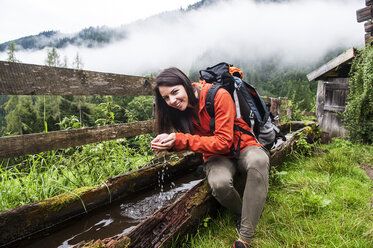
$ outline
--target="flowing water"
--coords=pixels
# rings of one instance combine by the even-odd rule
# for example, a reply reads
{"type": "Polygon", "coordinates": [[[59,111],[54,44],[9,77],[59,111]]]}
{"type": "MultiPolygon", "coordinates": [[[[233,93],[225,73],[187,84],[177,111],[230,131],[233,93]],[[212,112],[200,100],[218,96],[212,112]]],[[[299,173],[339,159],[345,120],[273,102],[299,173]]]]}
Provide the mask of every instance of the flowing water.
{"type": "Polygon", "coordinates": [[[158,187],[152,190],[148,190],[133,197],[117,201],[107,206],[102,207],[65,224],[63,228],[57,231],[52,232],[36,239],[27,240],[20,243],[15,247],[27,247],[31,248],[38,247],[52,247],[65,248],[70,247],[84,240],[88,241],[93,240],[102,239],[116,235],[126,233],[132,229],[143,220],[150,216],[158,210],[174,202],[197,183],[201,181],[190,175],[177,179],[173,183],[164,184],[163,181],[165,176],[166,168],[163,172],[159,174],[158,187]]]}

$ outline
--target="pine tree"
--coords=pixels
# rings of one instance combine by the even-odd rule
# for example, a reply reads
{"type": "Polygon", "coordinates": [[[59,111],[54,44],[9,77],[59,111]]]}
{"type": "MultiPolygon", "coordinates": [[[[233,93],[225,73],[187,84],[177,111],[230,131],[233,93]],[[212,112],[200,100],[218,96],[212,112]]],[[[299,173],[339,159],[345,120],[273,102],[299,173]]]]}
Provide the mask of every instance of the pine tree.
{"type": "Polygon", "coordinates": [[[78,70],[83,68],[83,63],[81,57],[80,57],[78,52],[77,51],[76,56],[74,60],[73,65],[75,69],[79,69],[78,70]]]}
{"type": "Polygon", "coordinates": [[[15,45],[16,44],[12,41],[9,46],[8,49],[8,57],[7,61],[12,62],[20,62],[17,58],[16,60],[15,54],[16,50],[15,45]]]}
{"type": "MultiPolygon", "coordinates": [[[[50,97],[45,97],[44,102],[43,112],[45,113],[46,112],[45,107],[45,102],[47,101],[51,103],[53,100],[53,103],[48,106],[53,108],[49,110],[51,111],[51,115],[44,117],[45,130],[47,131],[49,126],[53,131],[54,129],[54,125],[62,120],[60,107],[61,97],[62,96],[57,96],[53,97],[49,96],[50,97]],[[57,119],[54,118],[57,116],[57,119]],[[48,119],[49,121],[46,120],[48,119]]],[[[45,65],[53,67],[58,67],[62,66],[62,65],[60,61],[60,56],[57,51],[58,50],[54,47],[53,46],[51,50],[47,49],[47,57],[45,61],[45,65]]]]}
{"type": "MultiPolygon", "coordinates": [[[[6,131],[22,135],[23,134],[22,123],[22,118],[20,114],[21,108],[21,100],[22,96],[13,95],[11,96],[10,96],[8,101],[3,105],[4,111],[7,115],[5,116],[6,126],[6,131]],[[7,116],[10,115],[10,117],[7,116]]],[[[20,61],[16,59],[15,54],[16,49],[15,48],[15,43],[11,42],[8,48],[8,59],[6,59],[10,62],[18,62],[20,61]]]]}
{"type": "Polygon", "coordinates": [[[58,67],[62,66],[61,62],[60,61],[60,56],[57,51],[55,47],[54,46],[51,50],[47,49],[47,57],[45,61],[45,65],[50,66],[58,67]]]}

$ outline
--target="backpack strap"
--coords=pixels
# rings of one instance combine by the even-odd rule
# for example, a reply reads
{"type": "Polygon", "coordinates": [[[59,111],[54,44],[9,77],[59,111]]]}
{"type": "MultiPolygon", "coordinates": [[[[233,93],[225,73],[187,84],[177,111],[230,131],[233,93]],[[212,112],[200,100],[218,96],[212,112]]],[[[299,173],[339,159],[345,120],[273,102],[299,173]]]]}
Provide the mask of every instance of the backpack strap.
{"type": "MultiPolygon", "coordinates": [[[[215,116],[214,101],[217,91],[223,86],[218,84],[214,84],[213,86],[208,89],[205,102],[206,109],[211,118],[209,126],[210,126],[210,131],[213,132],[215,131],[215,116]]],[[[236,130],[240,132],[240,137],[236,148],[235,148],[233,143],[231,147],[230,148],[231,152],[234,156],[237,160],[239,155],[240,154],[241,138],[241,133],[244,133],[249,135],[255,138],[256,139],[255,135],[251,132],[237,125],[234,125],[234,130],[236,130]]]]}
{"type": "Polygon", "coordinates": [[[205,104],[207,111],[211,118],[210,123],[210,131],[213,132],[215,131],[215,117],[214,100],[217,92],[222,86],[223,85],[215,84],[213,86],[208,89],[206,96],[205,104]]]}

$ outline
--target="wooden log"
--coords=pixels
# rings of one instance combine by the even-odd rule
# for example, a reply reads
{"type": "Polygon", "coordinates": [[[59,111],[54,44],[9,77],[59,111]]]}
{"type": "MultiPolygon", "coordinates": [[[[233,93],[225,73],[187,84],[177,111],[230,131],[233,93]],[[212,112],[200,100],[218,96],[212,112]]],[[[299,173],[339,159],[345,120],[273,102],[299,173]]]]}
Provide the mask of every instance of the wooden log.
{"type": "Polygon", "coordinates": [[[48,151],[82,145],[127,137],[132,137],[137,135],[149,133],[153,132],[154,126],[154,120],[145,121],[121,124],[105,126],[68,130],[23,135],[0,137],[0,158],[4,158],[22,155],[39,153],[44,151],[48,151]]]}
{"type": "Polygon", "coordinates": [[[129,95],[133,96],[144,95],[153,95],[152,85],[154,84],[154,79],[142,77],[82,70],[62,68],[12,62],[0,61],[0,95],[124,95],[129,95]]]}
{"type": "MultiPolygon", "coordinates": [[[[189,191],[185,195],[170,206],[162,209],[158,211],[153,215],[139,224],[135,229],[124,235],[120,235],[102,240],[83,242],[73,247],[76,248],[91,248],[96,247],[109,248],[120,247],[124,245],[129,248],[132,247],[141,248],[150,247],[154,248],[161,247],[165,248],[179,244],[184,240],[185,234],[197,230],[199,223],[208,212],[213,212],[216,205],[213,201],[210,191],[211,191],[206,182],[202,182],[189,191]]],[[[291,139],[282,144],[276,149],[272,151],[271,162],[272,166],[277,166],[283,162],[292,151],[297,149],[297,142],[300,138],[304,138],[309,142],[313,142],[321,136],[316,122],[310,122],[306,127],[294,133],[291,139]]]]}
{"type": "Polygon", "coordinates": [[[286,134],[294,132],[299,130],[305,127],[306,126],[306,122],[302,121],[293,121],[289,122],[278,125],[278,127],[283,134],[286,134]]]}
{"type": "Polygon", "coordinates": [[[371,5],[366,7],[365,7],[356,11],[357,18],[357,22],[362,22],[367,21],[371,19],[372,19],[373,15],[373,5],[371,5]]]}
{"type": "Polygon", "coordinates": [[[295,151],[300,148],[298,147],[297,146],[297,142],[300,138],[304,138],[308,143],[313,143],[321,138],[321,133],[317,123],[315,122],[307,122],[305,127],[295,132],[294,133],[290,139],[281,144],[276,148],[272,150],[271,151],[271,166],[275,166],[274,167],[278,166],[284,162],[289,155],[290,155],[291,151],[295,151]]]}
{"type": "Polygon", "coordinates": [[[368,21],[364,23],[364,28],[366,33],[370,33],[373,34],[373,23],[372,21],[368,21]]]}
{"type": "Polygon", "coordinates": [[[133,172],[120,175],[107,179],[102,185],[95,187],[88,187],[74,190],[73,194],[63,194],[39,202],[21,206],[16,208],[4,211],[0,213],[0,247],[9,245],[16,242],[21,239],[66,221],[84,214],[104,205],[110,204],[112,201],[133,195],[142,190],[149,188],[154,188],[158,183],[158,174],[167,167],[167,176],[163,179],[166,183],[176,178],[194,171],[196,167],[202,163],[202,155],[191,152],[180,152],[175,154],[167,154],[164,156],[156,158],[144,165],[145,167],[133,172]]]}

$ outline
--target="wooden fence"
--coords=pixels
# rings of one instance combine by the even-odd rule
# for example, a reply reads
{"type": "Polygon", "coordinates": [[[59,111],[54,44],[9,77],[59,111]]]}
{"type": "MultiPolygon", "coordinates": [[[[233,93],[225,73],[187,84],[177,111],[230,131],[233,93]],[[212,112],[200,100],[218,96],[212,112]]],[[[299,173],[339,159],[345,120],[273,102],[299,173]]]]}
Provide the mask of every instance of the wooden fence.
{"type": "MultiPolygon", "coordinates": [[[[117,95],[128,96],[151,95],[153,94],[154,79],[150,78],[117,74],[62,68],[28,64],[0,61],[0,95],[117,95]]],[[[154,120],[129,123],[69,130],[57,131],[2,137],[0,139],[0,158],[4,158],[36,153],[92,143],[134,136],[142,134],[150,133],[154,131],[154,120]]],[[[266,98],[265,101],[270,102],[272,106],[271,111],[276,114],[287,111],[282,105],[287,105],[287,98],[276,99],[272,98],[266,98]]]]}
{"type": "MultiPolygon", "coordinates": [[[[131,96],[148,95],[152,95],[152,88],[155,79],[117,74],[71,69],[28,64],[0,61],[0,95],[124,95],[131,96]]],[[[17,156],[64,148],[115,139],[134,136],[153,132],[154,120],[139,122],[69,130],[57,131],[42,133],[2,137],[0,139],[0,158],[12,157],[17,156]]]]}

